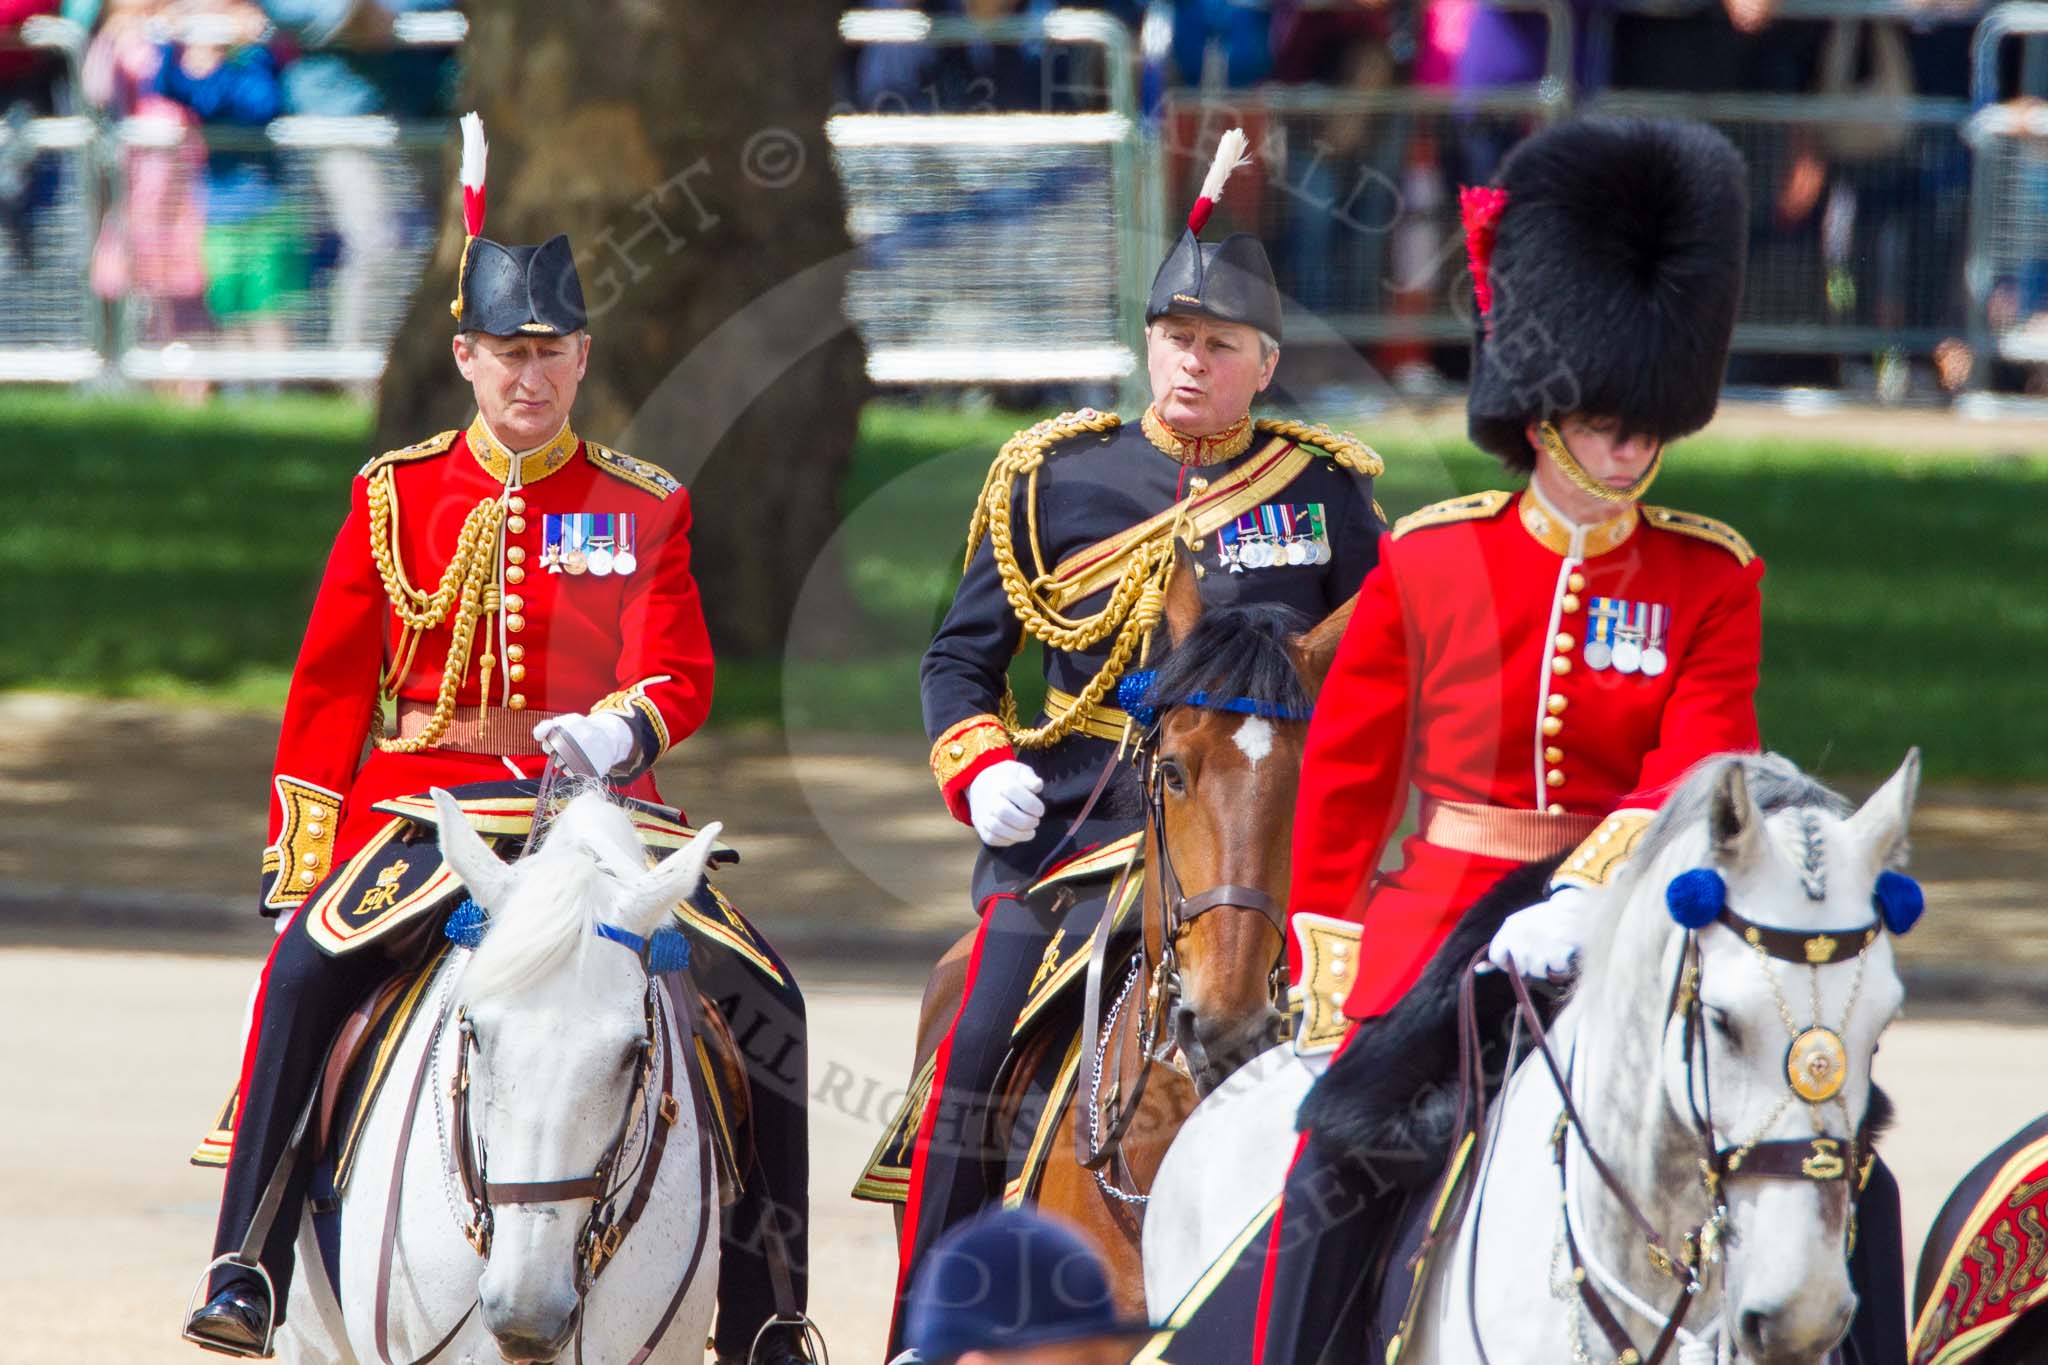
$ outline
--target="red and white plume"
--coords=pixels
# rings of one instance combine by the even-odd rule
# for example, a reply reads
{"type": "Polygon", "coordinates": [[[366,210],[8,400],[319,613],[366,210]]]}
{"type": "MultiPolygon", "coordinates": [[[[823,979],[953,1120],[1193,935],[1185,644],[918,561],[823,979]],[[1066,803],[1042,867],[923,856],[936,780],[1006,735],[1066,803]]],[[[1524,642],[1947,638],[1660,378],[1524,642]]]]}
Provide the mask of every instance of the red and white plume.
{"type": "Polygon", "coordinates": [[[1226,182],[1233,171],[1239,167],[1251,164],[1247,137],[1241,128],[1234,128],[1222,134],[1212,163],[1203,183],[1201,192],[1188,217],[1188,228],[1199,237],[1216,203],[1220,200],[1226,182]]]}
{"type": "Polygon", "coordinates": [[[463,190],[463,209],[466,234],[470,237],[480,236],[484,226],[486,206],[485,177],[488,148],[481,119],[477,113],[471,111],[460,119],[463,143],[460,167],[460,177],[463,190]]]}

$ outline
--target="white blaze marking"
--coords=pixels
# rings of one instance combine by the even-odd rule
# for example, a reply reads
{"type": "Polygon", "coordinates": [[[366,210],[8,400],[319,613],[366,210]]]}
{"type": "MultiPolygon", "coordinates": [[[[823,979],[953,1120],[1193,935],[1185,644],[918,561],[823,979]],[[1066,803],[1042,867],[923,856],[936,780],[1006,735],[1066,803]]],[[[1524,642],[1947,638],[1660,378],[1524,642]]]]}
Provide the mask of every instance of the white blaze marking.
{"type": "Polygon", "coordinates": [[[1234,741],[1250,762],[1255,771],[1261,760],[1271,752],[1274,732],[1271,724],[1262,717],[1253,716],[1245,718],[1233,736],[1234,741]]]}

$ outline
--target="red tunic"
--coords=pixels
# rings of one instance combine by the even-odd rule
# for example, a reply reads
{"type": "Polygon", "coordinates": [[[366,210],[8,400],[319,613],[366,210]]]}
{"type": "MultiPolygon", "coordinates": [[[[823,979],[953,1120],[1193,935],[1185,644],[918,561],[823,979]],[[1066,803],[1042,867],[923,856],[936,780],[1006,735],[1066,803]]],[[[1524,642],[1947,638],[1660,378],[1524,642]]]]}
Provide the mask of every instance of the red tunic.
{"type": "Polygon", "coordinates": [[[1405,992],[1468,904],[1515,865],[1587,842],[1560,873],[1599,881],[1689,767],[1714,754],[1759,746],[1753,701],[1761,653],[1761,563],[1736,533],[1707,518],[1646,506],[1574,535],[1533,496],[1497,492],[1450,500],[1405,518],[1387,536],[1319,697],[1308,735],[1294,841],[1290,913],[1306,911],[1361,921],[1360,966],[1344,1007],[1352,1019],[1380,1014],[1405,992]],[[1425,830],[1440,802],[1527,835],[1555,822],[1549,847],[1480,851],[1485,839],[1449,846],[1417,835],[1403,842],[1399,867],[1375,877],[1386,844],[1406,809],[1411,784],[1423,799],[1425,830]]]}
{"type": "MultiPolygon", "coordinates": [[[[479,422],[466,433],[450,433],[370,461],[354,480],[349,513],[334,543],[293,673],[276,758],[263,883],[265,913],[290,909],[384,822],[370,807],[380,800],[444,785],[538,775],[545,761],[534,753],[497,754],[436,747],[404,754],[368,747],[383,680],[403,633],[373,549],[373,484],[389,487],[394,514],[386,539],[409,586],[433,593],[456,550],[465,522],[482,502],[498,501],[486,519],[498,528],[492,582],[499,606],[477,621],[456,703],[462,708],[485,707],[516,748],[530,748],[530,726],[548,714],[610,709],[628,717],[642,737],[642,766],[699,727],[709,709],[714,662],[688,552],[689,496],[663,470],[564,433],[516,463],[479,422]],[[553,573],[541,563],[551,516],[587,513],[631,525],[637,562],[631,573],[553,573]],[[486,696],[483,658],[491,658],[486,696]]],[[[422,634],[394,691],[399,702],[434,706],[453,637],[446,621],[422,634]]],[[[644,774],[627,787],[632,795],[659,799],[644,774]]]]}

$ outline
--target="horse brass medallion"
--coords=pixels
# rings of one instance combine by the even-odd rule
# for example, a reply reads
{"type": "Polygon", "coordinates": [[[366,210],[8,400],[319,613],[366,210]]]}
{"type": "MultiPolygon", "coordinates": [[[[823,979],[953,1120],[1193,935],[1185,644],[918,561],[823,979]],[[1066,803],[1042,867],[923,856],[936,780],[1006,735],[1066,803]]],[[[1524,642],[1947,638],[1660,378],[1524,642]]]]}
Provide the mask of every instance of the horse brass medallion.
{"type": "Polygon", "coordinates": [[[1833,1031],[1824,1027],[1812,1027],[1795,1037],[1787,1052],[1786,1069],[1791,1087],[1800,1098],[1810,1103],[1820,1103],[1833,1098],[1839,1093],[1846,1079],[1847,1067],[1846,1050],[1839,1036],[1833,1031]]]}

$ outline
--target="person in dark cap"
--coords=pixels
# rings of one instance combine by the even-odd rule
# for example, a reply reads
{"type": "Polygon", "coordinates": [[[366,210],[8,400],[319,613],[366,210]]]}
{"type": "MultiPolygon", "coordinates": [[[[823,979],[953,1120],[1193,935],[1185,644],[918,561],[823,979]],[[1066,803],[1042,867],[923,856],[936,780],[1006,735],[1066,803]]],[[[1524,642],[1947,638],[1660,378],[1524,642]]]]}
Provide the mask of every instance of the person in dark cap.
{"type": "Polygon", "coordinates": [[[967,992],[942,1044],[905,1171],[879,1184],[905,1198],[899,1294],[925,1250],[944,1230],[983,1207],[997,1153],[980,1150],[981,1115],[1050,944],[1085,947],[1117,869],[1082,884],[1062,924],[1048,924],[1016,898],[1065,854],[1103,848],[1138,831],[1135,803],[1089,800],[1114,763],[1131,722],[1115,700],[1120,677],[1143,666],[1178,543],[1191,552],[1205,605],[1265,603],[1299,612],[1304,630],[1350,598],[1374,563],[1383,524],[1371,494],[1380,459],[1353,438],[1296,422],[1255,420],[1249,408],[1275,375],[1283,324],[1281,300],[1263,246],[1247,233],[1206,244],[1199,237],[1231,171],[1245,160],[1243,132],[1226,133],[1186,229],[1157,272],[1146,311],[1146,360],[1153,401],[1136,424],[1085,408],[1022,430],[999,452],[971,522],[965,570],[950,608],[923,659],[920,684],[933,773],[947,807],[982,843],[970,892],[980,923],[967,992]],[[1030,723],[1016,715],[1006,676],[1027,638],[1044,642],[1045,712],[1030,723]]]}
{"type": "MultiPolygon", "coordinates": [[[[710,707],[714,660],[688,552],[689,495],[665,470],[576,435],[569,420],[591,351],[585,302],[568,238],[508,246],[484,238],[483,128],[473,114],[463,120],[464,248],[454,305],[454,361],[476,398],[471,425],[371,459],[357,474],[291,680],[276,757],[259,907],[285,920],[258,987],[236,1100],[195,1161],[228,1167],[204,1303],[188,1320],[186,1338],[227,1355],[264,1356],[287,1303],[300,1216],[315,1161],[288,1151],[329,1047],[352,1008],[402,967],[373,921],[347,909],[347,864],[393,823],[382,803],[439,787],[463,791],[494,782],[492,801],[528,803],[551,753],[577,754],[622,794],[658,803],[652,764],[701,725],[710,707]]],[[[802,1362],[808,1174],[803,996],[774,951],[725,906],[709,936],[684,906],[696,989],[746,1018],[752,1146],[739,1201],[726,1211],[715,1346],[720,1362],[802,1362]]]]}
{"type": "Polygon", "coordinates": [[[1059,1220],[1030,1210],[998,1210],[982,1214],[952,1229],[933,1246],[919,1270],[909,1296],[905,1340],[911,1358],[923,1365],[1125,1365],[1151,1327],[1118,1311],[1102,1260],[1077,1232],[1059,1220]]]}
{"type": "MultiPolygon", "coordinates": [[[[1477,308],[1468,413],[1471,438],[1528,481],[1522,489],[1461,495],[1396,522],[1364,587],[1308,729],[1288,913],[1357,924],[1348,977],[1308,984],[1308,995],[1339,985],[1350,1030],[1296,1119],[1303,1133],[1271,1230],[1251,1242],[1259,1273],[1217,1278],[1257,1289],[1252,1344],[1212,1350],[1185,1332],[1171,1359],[1289,1365],[1387,1358],[1389,1317],[1372,1300],[1376,1240],[1390,1233],[1401,1154],[1364,1135],[1390,1132],[1414,1104],[1370,1109],[1377,1029],[1457,930],[1453,967],[1484,949],[1495,967],[1560,981],[1573,973],[1599,889],[1615,877],[1682,776],[1710,755],[1760,748],[1754,697],[1761,665],[1761,561],[1737,532],[1711,518],[1643,502],[1671,442],[1701,429],[1714,415],[1740,297],[1746,242],[1746,169],[1721,134],[1692,122],[1592,118],[1551,127],[1513,149],[1493,186],[1465,190],[1463,203],[1477,308]],[[1386,873],[1381,854],[1415,795],[1419,826],[1386,873]]],[[[1399,1024],[1403,1038],[1424,1039],[1418,1019],[1451,1019],[1431,998],[1399,1024]]],[[[1384,1276],[1391,1293],[1407,1289],[1406,1270],[1384,1276]]],[[[1420,1155],[1425,1182],[1442,1163],[1420,1155]]]]}

